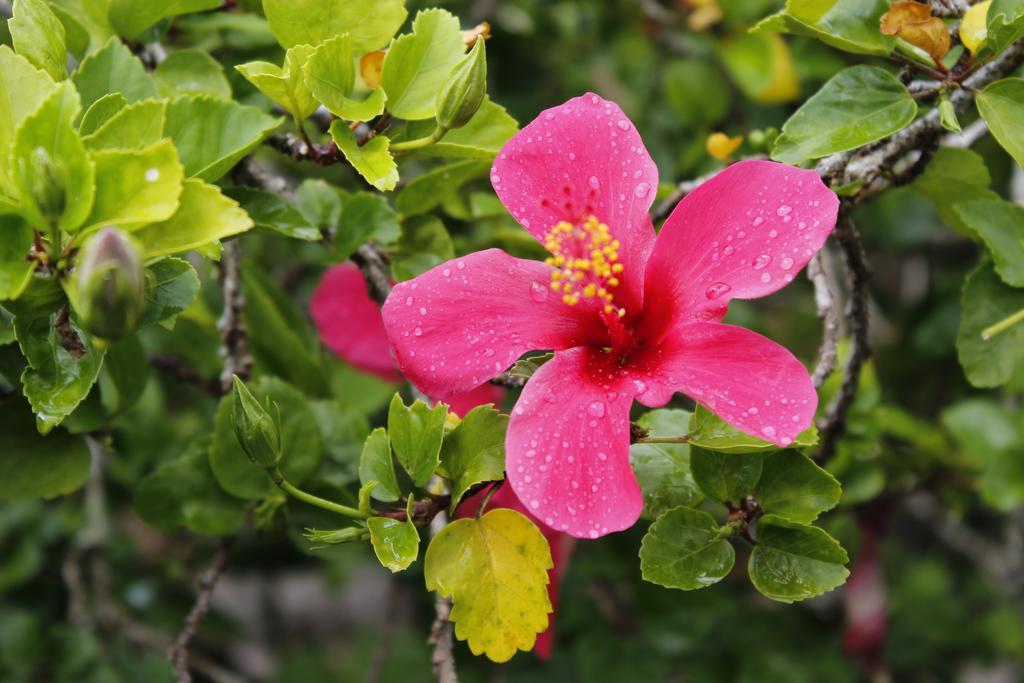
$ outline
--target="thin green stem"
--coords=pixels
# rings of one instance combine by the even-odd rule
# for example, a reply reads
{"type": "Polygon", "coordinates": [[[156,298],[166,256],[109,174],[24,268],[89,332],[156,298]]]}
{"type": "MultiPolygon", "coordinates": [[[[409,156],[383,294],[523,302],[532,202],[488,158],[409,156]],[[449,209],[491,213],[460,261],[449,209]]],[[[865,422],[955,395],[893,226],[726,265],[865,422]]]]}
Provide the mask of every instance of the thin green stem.
{"type": "Polygon", "coordinates": [[[1012,327],[1024,321],[1024,307],[1006,318],[982,330],[981,335],[982,339],[987,341],[1000,334],[1006,331],[1012,327]]]}
{"type": "Polygon", "coordinates": [[[390,151],[409,151],[422,148],[434,143],[441,139],[448,130],[438,125],[430,135],[422,138],[394,143],[390,145],[390,151]]]}
{"type": "Polygon", "coordinates": [[[691,438],[689,434],[685,435],[668,437],[645,437],[637,438],[635,442],[638,443],[656,443],[677,444],[688,443],[691,438]]]}
{"type": "Polygon", "coordinates": [[[339,504],[314,495],[297,488],[285,480],[279,469],[276,468],[270,473],[276,485],[291,496],[308,504],[348,517],[356,519],[366,519],[369,515],[357,509],[339,504]]]}

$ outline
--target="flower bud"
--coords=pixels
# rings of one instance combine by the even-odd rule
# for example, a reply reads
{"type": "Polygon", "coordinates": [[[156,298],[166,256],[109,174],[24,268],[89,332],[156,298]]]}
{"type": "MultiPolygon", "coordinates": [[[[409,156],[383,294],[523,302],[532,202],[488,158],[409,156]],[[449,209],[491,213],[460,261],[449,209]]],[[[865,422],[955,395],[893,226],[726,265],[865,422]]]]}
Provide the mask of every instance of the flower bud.
{"type": "Polygon", "coordinates": [[[47,150],[41,146],[34,150],[32,157],[33,172],[31,176],[31,197],[42,216],[52,225],[62,216],[66,207],[66,190],[56,163],[47,150]]]}
{"type": "Polygon", "coordinates": [[[105,228],[89,240],[81,252],[77,273],[77,308],[83,327],[91,333],[105,340],[116,341],[133,332],[137,325],[144,307],[144,269],[140,250],[130,237],[116,228],[105,228]]]}
{"type": "Polygon", "coordinates": [[[455,66],[437,97],[436,118],[439,127],[445,130],[455,129],[463,126],[470,120],[480,107],[486,94],[487,86],[487,72],[485,44],[483,38],[477,38],[475,45],[469,53],[455,66]]]}
{"type": "Polygon", "coordinates": [[[262,406],[236,374],[233,378],[232,414],[234,430],[237,438],[250,460],[259,467],[269,470],[277,467],[283,456],[280,433],[280,419],[279,408],[268,399],[265,406],[262,406]]]}
{"type": "Polygon", "coordinates": [[[337,544],[345,543],[355,541],[365,540],[369,537],[369,533],[365,527],[357,526],[331,530],[307,529],[304,534],[307,539],[314,543],[337,544]]]}

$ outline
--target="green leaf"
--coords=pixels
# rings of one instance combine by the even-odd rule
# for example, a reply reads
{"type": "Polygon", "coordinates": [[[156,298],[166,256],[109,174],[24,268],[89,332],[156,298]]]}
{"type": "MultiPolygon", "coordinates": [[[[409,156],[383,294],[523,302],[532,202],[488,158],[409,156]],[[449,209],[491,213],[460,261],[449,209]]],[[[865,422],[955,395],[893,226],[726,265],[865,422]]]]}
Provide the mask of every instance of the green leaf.
{"type": "Polygon", "coordinates": [[[145,389],[151,375],[151,369],[146,353],[137,336],[133,335],[109,347],[106,351],[99,381],[102,404],[107,414],[116,415],[135,405],[145,389]]]}
{"type": "Polygon", "coordinates": [[[70,77],[81,97],[83,107],[87,108],[100,99],[110,93],[121,93],[129,103],[157,96],[156,86],[139,59],[117,38],[111,38],[102,48],[86,57],[70,77]]]}
{"type": "Polygon", "coordinates": [[[1018,324],[988,340],[982,338],[981,333],[985,329],[1024,309],[1024,289],[1011,288],[1001,281],[991,263],[983,263],[967,277],[962,294],[962,316],[956,344],[960,363],[970,383],[977,387],[987,388],[1000,386],[1012,382],[1015,387],[1024,386],[1024,324],[1018,324]]]}
{"type": "Polygon", "coordinates": [[[41,226],[48,226],[51,222],[45,217],[49,212],[39,194],[40,190],[60,197],[53,207],[57,226],[64,231],[72,231],[81,226],[91,210],[94,192],[94,168],[73,125],[80,109],[78,96],[73,87],[65,81],[46,99],[34,113],[24,118],[17,130],[11,159],[14,185],[18,189],[22,207],[32,221],[41,226]],[[41,153],[48,159],[46,164],[39,163],[41,153]]]}
{"type": "Polygon", "coordinates": [[[406,407],[400,395],[396,393],[390,404],[388,415],[388,432],[391,444],[398,461],[410,476],[416,486],[424,486],[430,479],[439,462],[439,456],[443,438],[447,407],[441,403],[432,408],[417,399],[410,407],[406,407]]]}
{"type": "Polygon", "coordinates": [[[745,497],[753,493],[760,477],[765,459],[763,455],[758,453],[745,454],[727,453],[706,450],[699,448],[690,448],[690,463],[693,479],[707,497],[720,502],[738,503],[745,497]]]}
{"type": "Polygon", "coordinates": [[[367,521],[372,546],[377,557],[381,564],[393,573],[404,570],[414,562],[418,555],[419,535],[413,522],[409,518],[405,521],[384,517],[371,517],[367,521]]]}
{"type": "Polygon", "coordinates": [[[344,261],[364,243],[372,238],[382,243],[394,242],[400,230],[396,213],[382,195],[366,192],[357,192],[347,198],[335,231],[335,240],[332,252],[332,259],[336,262],[344,261]]]}
{"type": "Polygon", "coordinates": [[[315,99],[321,103],[334,115],[349,121],[367,121],[383,113],[386,97],[382,89],[375,89],[363,100],[352,98],[356,77],[354,60],[357,56],[352,49],[352,37],[348,34],[343,34],[320,44],[306,61],[303,68],[306,81],[315,99]]]}
{"type": "Polygon", "coordinates": [[[490,168],[490,162],[467,160],[453,163],[433,169],[413,179],[399,192],[395,200],[398,211],[407,217],[428,212],[443,202],[447,195],[457,191],[466,183],[476,178],[486,175],[490,168]]]}
{"type": "Polygon", "coordinates": [[[140,149],[154,144],[164,138],[163,131],[166,119],[167,102],[163,100],[145,100],[127,105],[112,115],[91,134],[83,138],[84,145],[91,150],[114,149],[140,149]]]}
{"type": "Polygon", "coordinates": [[[149,224],[170,219],[177,211],[183,186],[184,173],[173,144],[166,139],[145,149],[139,150],[103,150],[89,154],[95,166],[96,190],[92,211],[85,223],[86,228],[112,225],[130,230],[149,224]]]}
{"type": "MultiPolygon", "coordinates": [[[[729,453],[747,453],[777,450],[778,446],[745,433],[725,421],[702,405],[698,404],[691,422],[689,443],[702,448],[729,453]]],[[[817,428],[813,424],[797,437],[791,447],[804,447],[816,445],[818,441],[817,428]]]]}
{"type": "Polygon", "coordinates": [[[784,10],[767,18],[753,28],[754,32],[783,32],[813,37],[842,50],[853,53],[886,56],[895,49],[896,37],[883,35],[879,29],[881,16],[888,11],[890,4],[888,0],[860,0],[856,2],[845,0],[788,0],[784,10]]]}
{"type": "Polygon", "coordinates": [[[443,437],[440,461],[452,481],[451,502],[452,515],[464,495],[474,484],[504,479],[505,459],[505,436],[509,418],[491,405],[483,405],[475,408],[466,415],[455,429],[443,437]]]}
{"type": "Polygon", "coordinates": [[[413,33],[404,35],[395,40],[389,49],[383,63],[382,86],[387,96],[387,108],[396,117],[409,120],[430,119],[434,117],[437,95],[454,67],[464,55],[465,48],[458,19],[447,11],[440,9],[432,9],[419,12],[413,22],[413,33]]]}
{"type": "Polygon", "coordinates": [[[392,257],[392,272],[396,280],[403,281],[414,277],[454,257],[454,246],[450,236],[441,220],[434,216],[417,216],[403,222],[401,236],[396,250],[392,257]]]}
{"type": "MultiPolygon", "coordinates": [[[[493,160],[502,147],[518,130],[518,123],[503,107],[486,98],[479,110],[465,126],[448,132],[437,142],[415,151],[416,156],[424,156],[479,159],[493,160]]],[[[422,136],[429,135],[433,127],[433,122],[423,122],[407,125],[408,139],[413,139],[415,135],[422,136]]]]}
{"type": "Polygon", "coordinates": [[[79,125],[79,133],[85,141],[88,136],[95,132],[121,110],[128,105],[128,101],[119,93],[110,93],[93,103],[85,113],[79,125]]]}
{"type": "Polygon", "coordinates": [[[243,289],[246,299],[244,318],[248,329],[260,330],[261,334],[249,337],[250,347],[260,367],[266,371],[280,376],[311,395],[326,395],[328,391],[327,378],[320,360],[319,349],[308,330],[304,318],[300,319],[290,299],[284,295],[262,269],[248,266],[243,269],[243,289]]]}
{"type": "Polygon", "coordinates": [[[100,49],[114,33],[107,18],[108,2],[92,0],[49,0],[50,8],[61,21],[65,30],[68,49],[80,60],[84,55],[100,49]]]}
{"type": "Polygon", "coordinates": [[[939,106],[940,116],[940,123],[945,130],[955,133],[962,133],[962,128],[959,122],[955,108],[947,93],[943,92],[940,98],[939,106]]]}
{"type": "Polygon", "coordinates": [[[838,504],[842,491],[840,484],[834,477],[801,453],[791,450],[783,450],[764,456],[762,473],[754,491],[760,505],[767,512],[798,523],[811,523],[823,512],[833,508],[838,504]]]}
{"type": "Polygon", "coordinates": [[[542,365],[555,357],[552,351],[547,353],[533,355],[515,362],[509,371],[510,374],[524,379],[528,379],[539,370],[542,365]]]}
{"type": "Polygon", "coordinates": [[[220,63],[203,50],[195,49],[187,49],[174,52],[158,65],[153,73],[153,77],[160,95],[164,97],[173,97],[181,95],[206,94],[216,97],[230,99],[232,95],[231,87],[220,63]]]}
{"type": "Polygon", "coordinates": [[[996,271],[1006,284],[1016,287],[1024,287],[1024,208],[999,199],[991,199],[966,202],[958,204],[954,207],[961,221],[975,234],[979,235],[985,243],[994,261],[996,271]]]}
{"type": "Polygon", "coordinates": [[[924,171],[910,186],[932,202],[944,222],[962,235],[974,236],[972,230],[964,223],[956,209],[956,205],[962,202],[981,199],[998,199],[999,195],[990,189],[990,175],[982,157],[975,152],[966,148],[940,147],[924,171]]]}
{"type": "Polygon", "coordinates": [[[221,0],[163,0],[156,2],[149,0],[109,0],[108,16],[110,23],[120,36],[128,40],[136,40],[146,31],[165,18],[188,13],[216,9],[221,6],[221,0]]]}
{"type": "Polygon", "coordinates": [[[233,534],[241,528],[245,515],[245,504],[223,492],[214,478],[207,455],[210,439],[204,438],[193,442],[180,457],[163,463],[140,482],[134,493],[134,510],[142,520],[164,531],[173,531],[182,525],[196,533],[220,536],[233,534]]]}
{"type": "Polygon", "coordinates": [[[455,624],[455,636],[467,642],[474,655],[484,654],[494,662],[506,662],[519,650],[529,651],[533,647],[537,634],[548,628],[548,615],[552,610],[547,591],[548,571],[553,565],[546,540],[534,524],[518,512],[508,509],[493,509],[478,519],[460,519],[444,527],[432,540],[426,552],[424,568],[426,587],[454,600],[450,618],[455,624]]]}
{"type": "Polygon", "coordinates": [[[359,55],[385,46],[404,22],[407,15],[403,0],[263,0],[263,7],[272,31],[282,47],[289,48],[298,44],[316,45],[345,32],[352,36],[354,54],[359,55]]]}
{"type": "Polygon", "coordinates": [[[305,179],[295,191],[295,204],[297,208],[311,224],[323,230],[334,228],[339,222],[342,210],[342,193],[322,179],[305,179]]]}
{"type": "Polygon", "coordinates": [[[1024,3],[1020,0],[993,0],[987,13],[987,32],[985,40],[985,52],[994,55],[998,55],[1024,35],[1024,3]]]}
{"type": "Polygon", "coordinates": [[[796,100],[799,95],[799,81],[788,46],[778,35],[747,34],[728,38],[717,46],[718,56],[737,85],[746,96],[761,104],[776,104],[796,100]]]}
{"type": "MultiPolygon", "coordinates": [[[[322,460],[322,453],[320,433],[316,419],[305,398],[299,391],[280,379],[264,376],[251,383],[248,388],[262,405],[268,398],[279,406],[281,418],[281,442],[284,455],[280,467],[285,479],[298,486],[310,476],[322,460]]],[[[235,497],[250,500],[262,498],[276,487],[264,470],[254,466],[243,450],[236,436],[232,419],[232,397],[229,395],[221,399],[216,412],[214,437],[209,450],[209,462],[214,475],[222,488],[235,497]]]]}
{"type": "Polygon", "coordinates": [[[143,246],[147,258],[183,252],[198,248],[217,240],[247,231],[253,226],[253,222],[234,200],[225,197],[217,187],[191,178],[184,181],[178,210],[166,221],[149,225],[135,232],[135,236],[143,246]]]}
{"type": "Polygon", "coordinates": [[[794,523],[774,515],[766,515],[759,520],[757,527],[757,544],[751,554],[748,566],[748,573],[755,588],[768,598],[786,603],[791,603],[820,595],[843,584],[850,572],[844,566],[848,561],[847,553],[836,541],[820,528],[794,523]]]}
{"type": "Polygon", "coordinates": [[[1024,168],[1024,78],[1006,78],[990,84],[977,95],[976,102],[979,112],[986,122],[993,135],[1006,151],[1014,158],[1018,165],[1024,168]]]}
{"type": "Polygon", "coordinates": [[[370,432],[369,422],[363,413],[342,399],[311,401],[310,406],[316,416],[320,428],[325,456],[325,462],[318,471],[317,475],[334,486],[344,487],[359,481],[359,468],[361,453],[364,443],[370,432]]]}
{"type": "Polygon", "coordinates": [[[65,30],[63,25],[43,0],[18,0],[14,3],[13,16],[7,24],[16,51],[37,67],[45,71],[57,82],[67,77],[67,56],[65,30]]]}
{"type": "Polygon", "coordinates": [[[174,319],[192,303],[199,291],[200,283],[198,275],[193,267],[185,260],[173,257],[169,257],[158,260],[146,269],[145,299],[146,304],[139,324],[139,328],[159,323],[166,325],[173,323],[174,319]]]}
{"type": "Polygon", "coordinates": [[[374,481],[379,482],[370,495],[374,498],[384,502],[397,501],[402,494],[397,480],[387,431],[383,428],[376,428],[369,435],[364,443],[359,463],[359,475],[360,483],[364,486],[374,481]]]}
{"type": "Polygon", "coordinates": [[[917,105],[904,85],[897,77],[878,67],[860,65],[845,69],[831,79],[786,122],[772,152],[772,159],[789,163],[796,163],[854,149],[888,136],[900,130],[913,120],[917,112],[917,105]]]}
{"type": "Polygon", "coordinates": [[[959,448],[971,463],[982,471],[980,479],[980,493],[985,502],[997,509],[1008,512],[1024,504],[1024,458],[1019,457],[1024,450],[1024,424],[1020,423],[1018,413],[992,399],[976,398],[959,401],[943,412],[940,417],[942,425],[953,437],[959,448]]]}
{"type": "Polygon", "coordinates": [[[89,450],[81,437],[73,436],[62,430],[55,431],[45,438],[41,438],[33,427],[32,417],[23,404],[12,404],[8,402],[0,412],[0,468],[5,473],[0,479],[0,499],[7,501],[29,500],[36,498],[52,498],[69,493],[80,487],[88,477],[91,460],[89,450]]]}
{"type": "Polygon", "coordinates": [[[309,45],[297,45],[287,50],[282,68],[263,60],[235,66],[239,72],[266,96],[291,114],[294,120],[299,123],[309,117],[317,108],[318,104],[309,87],[303,72],[303,65],[309,61],[315,49],[309,45]]]}
{"type": "Polygon", "coordinates": [[[666,587],[692,591],[716,583],[729,574],[735,562],[735,552],[730,542],[724,538],[719,526],[713,517],[707,513],[686,507],[677,507],[662,514],[651,526],[643,538],[639,555],[643,580],[666,587]]]}
{"type": "Polygon", "coordinates": [[[187,175],[211,182],[220,178],[245,156],[255,149],[280,123],[281,119],[268,116],[256,108],[206,96],[188,96],[173,101],[168,105],[164,134],[174,140],[187,175]]]}
{"type": "Polygon", "coordinates": [[[80,328],[68,321],[62,329],[69,338],[80,343],[80,349],[69,351],[62,343],[61,331],[56,329],[55,324],[59,314],[28,319],[18,315],[13,323],[20,348],[28,363],[22,375],[23,392],[33,408],[39,433],[45,435],[64,420],[88,394],[98,376],[103,360],[103,353],[94,347],[91,340],[80,328]]]}
{"type": "Polygon", "coordinates": [[[28,260],[29,251],[33,244],[33,229],[22,217],[14,215],[0,215],[0,300],[9,299],[17,299],[28,285],[38,262],[28,260]]]}
{"type": "MultiPolygon", "coordinates": [[[[16,130],[21,122],[30,114],[36,111],[41,103],[52,93],[56,86],[47,74],[31,65],[26,59],[16,54],[6,45],[0,45],[0,151],[5,155],[14,143],[16,130]]],[[[6,188],[9,184],[10,170],[6,162],[0,165],[0,187],[6,188]]]]}
{"type": "Polygon", "coordinates": [[[347,160],[366,181],[381,191],[392,191],[399,181],[397,166],[389,150],[390,142],[385,135],[377,135],[360,147],[357,143],[355,134],[344,121],[336,120],[330,125],[330,135],[347,160]]]}
{"type": "MultiPolygon", "coordinates": [[[[637,443],[630,446],[630,461],[643,495],[644,502],[642,516],[646,519],[654,520],[671,508],[682,506],[693,507],[700,504],[704,497],[691,472],[690,446],[685,444],[637,443]]],[[[669,437],[688,433],[691,415],[688,411],[672,409],[657,409],[645,413],[638,421],[640,426],[648,430],[651,436],[669,437]]]]}
{"type": "Polygon", "coordinates": [[[309,241],[318,241],[321,237],[320,231],[311,225],[298,209],[280,195],[244,187],[234,187],[226,190],[225,194],[238,202],[254,221],[257,226],[267,228],[291,238],[309,241]]]}

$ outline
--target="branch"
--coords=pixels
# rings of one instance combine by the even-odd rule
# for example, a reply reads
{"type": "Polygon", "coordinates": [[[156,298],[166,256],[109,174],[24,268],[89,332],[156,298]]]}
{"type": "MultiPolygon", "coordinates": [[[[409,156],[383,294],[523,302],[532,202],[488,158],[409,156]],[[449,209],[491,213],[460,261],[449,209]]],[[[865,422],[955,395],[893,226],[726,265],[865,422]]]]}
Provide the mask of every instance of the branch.
{"type": "Polygon", "coordinates": [[[232,376],[237,374],[243,380],[248,378],[252,367],[253,361],[249,353],[246,332],[242,317],[244,306],[244,297],[241,287],[241,245],[239,239],[235,238],[225,243],[220,264],[220,276],[223,295],[223,311],[217,327],[221,335],[220,352],[223,358],[223,368],[220,378],[220,386],[222,394],[230,393],[232,384],[232,376]]]}
{"type": "Polygon", "coordinates": [[[210,565],[200,579],[199,590],[195,603],[186,618],[184,626],[176,639],[170,655],[177,683],[191,683],[192,679],[189,669],[189,654],[188,649],[197,634],[201,622],[209,610],[212,593],[227,561],[228,551],[231,543],[229,539],[222,539],[219,543],[210,565]]]}
{"type": "Polygon", "coordinates": [[[359,247],[356,252],[352,254],[352,259],[359,267],[364,277],[372,297],[376,300],[379,305],[383,304],[392,291],[391,274],[388,256],[376,245],[372,243],[366,243],[359,247]]]}
{"type": "Polygon", "coordinates": [[[828,409],[821,433],[821,447],[818,454],[818,460],[825,461],[833,455],[839,440],[845,431],[847,414],[856,395],[862,367],[871,354],[868,332],[868,282],[870,275],[864,250],[852,220],[848,217],[841,217],[834,234],[840,249],[846,275],[848,299],[845,315],[849,323],[851,342],[850,354],[845,365],[843,382],[838,395],[828,409]]]}
{"type": "Polygon", "coordinates": [[[170,355],[153,353],[148,355],[148,361],[150,365],[163,371],[180,382],[191,385],[203,393],[218,398],[223,395],[221,384],[204,378],[193,368],[183,362],[180,358],[170,355]]]}
{"type": "MultiPolygon", "coordinates": [[[[435,618],[432,625],[430,635],[430,641],[434,646],[432,657],[433,674],[439,683],[458,683],[453,650],[454,644],[453,630],[450,615],[452,607],[452,599],[443,597],[438,593],[435,597],[435,618]]],[[[432,521],[430,525],[431,537],[436,536],[447,523],[447,514],[441,511],[432,521]]]]}
{"type": "Polygon", "coordinates": [[[816,364],[811,377],[816,389],[820,389],[837,364],[837,349],[840,330],[834,297],[824,265],[825,250],[823,249],[810,260],[807,270],[807,277],[813,283],[818,317],[823,320],[823,337],[816,364]]]}

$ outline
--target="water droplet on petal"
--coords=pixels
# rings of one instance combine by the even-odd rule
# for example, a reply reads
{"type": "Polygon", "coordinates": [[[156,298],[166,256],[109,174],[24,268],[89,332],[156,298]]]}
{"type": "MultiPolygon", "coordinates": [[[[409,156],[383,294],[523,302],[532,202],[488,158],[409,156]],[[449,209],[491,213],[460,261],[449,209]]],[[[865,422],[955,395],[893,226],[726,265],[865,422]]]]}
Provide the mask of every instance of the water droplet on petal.
{"type": "Polygon", "coordinates": [[[600,418],[604,416],[605,412],[605,406],[603,402],[599,401],[594,401],[589,404],[587,409],[588,413],[592,416],[596,418],[600,418]]]}
{"type": "Polygon", "coordinates": [[[588,184],[592,189],[597,190],[600,188],[600,183],[599,179],[595,176],[591,175],[588,180],[588,184]]]}
{"type": "Polygon", "coordinates": [[[767,272],[763,272],[765,273],[762,273],[760,278],[761,282],[766,284],[771,282],[772,278],[771,274],[767,272]]]}
{"type": "Polygon", "coordinates": [[[419,326],[414,329],[414,335],[418,337],[422,335],[422,330],[419,326]]]}
{"type": "Polygon", "coordinates": [[[778,216],[785,216],[792,212],[792,207],[787,205],[783,205],[778,208],[776,212],[778,216]]]}
{"type": "Polygon", "coordinates": [[[608,458],[607,454],[603,452],[599,452],[597,455],[599,460],[604,461],[606,461],[608,458]]]}
{"type": "Polygon", "coordinates": [[[730,291],[731,287],[723,282],[716,282],[708,287],[705,293],[708,300],[713,300],[718,298],[729,291],[730,291]]]}
{"type": "Polygon", "coordinates": [[[548,299],[548,287],[545,286],[537,282],[532,282],[531,287],[531,298],[538,303],[542,303],[548,299]]]}
{"type": "Polygon", "coordinates": [[[634,192],[636,197],[641,198],[645,197],[648,193],[650,189],[650,184],[644,182],[640,182],[635,188],[634,192]]]}
{"type": "Polygon", "coordinates": [[[412,296],[408,296],[405,301],[406,306],[412,306],[414,301],[412,296]]]}
{"type": "Polygon", "coordinates": [[[775,428],[769,425],[762,428],[761,433],[770,438],[774,437],[776,433],[775,428]]]}
{"type": "Polygon", "coordinates": [[[772,259],[769,255],[765,254],[761,254],[755,259],[753,263],[753,270],[762,270],[769,265],[772,259]]]}
{"type": "Polygon", "coordinates": [[[629,130],[629,124],[626,120],[622,119],[621,119],[617,122],[617,126],[622,130],[629,130]]]}
{"type": "Polygon", "coordinates": [[[794,263],[793,259],[789,257],[784,257],[780,262],[781,267],[786,270],[787,270],[793,267],[794,263]]]}

